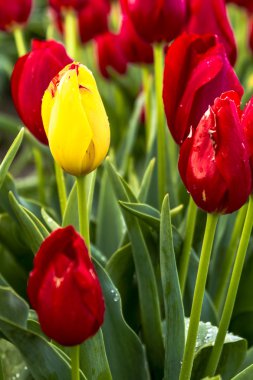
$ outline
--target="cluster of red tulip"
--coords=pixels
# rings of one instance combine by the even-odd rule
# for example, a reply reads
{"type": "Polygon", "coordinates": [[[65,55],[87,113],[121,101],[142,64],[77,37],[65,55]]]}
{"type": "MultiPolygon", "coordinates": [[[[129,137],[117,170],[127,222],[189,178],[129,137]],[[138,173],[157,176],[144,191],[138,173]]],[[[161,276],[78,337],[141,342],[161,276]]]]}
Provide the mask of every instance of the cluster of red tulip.
{"type": "MultiPolygon", "coordinates": [[[[174,0],[157,1],[153,0],[121,0],[121,23],[118,33],[109,29],[109,16],[112,6],[108,0],[49,0],[50,8],[59,32],[64,33],[64,13],[68,8],[76,12],[82,44],[94,38],[96,44],[98,63],[102,75],[109,80],[112,69],[121,74],[126,72],[128,64],[153,64],[153,44],[167,44],[163,85],[163,102],[169,130],[179,148],[179,171],[183,182],[197,205],[208,213],[232,213],[245,204],[252,190],[253,150],[253,97],[241,111],[243,89],[233,69],[237,56],[235,39],[228,19],[224,0],[174,0]]],[[[71,226],[54,231],[43,243],[34,260],[34,268],[29,278],[28,293],[31,304],[38,314],[42,329],[47,335],[63,345],[77,345],[97,332],[104,319],[104,301],[100,285],[84,241],[71,226]],[[66,308],[66,299],[71,299],[71,308],[66,308]]],[[[42,97],[50,82],[64,67],[74,61],[67,53],[63,45],[53,40],[42,41],[33,40],[30,52],[19,58],[15,65],[11,80],[11,90],[15,106],[24,124],[41,143],[49,144],[43,125],[41,113],[42,97]]],[[[8,31],[27,22],[32,6],[31,0],[5,2],[0,0],[0,30],[8,31]]],[[[253,51],[253,1],[233,0],[237,5],[246,7],[249,17],[250,45],[253,51]]]]}

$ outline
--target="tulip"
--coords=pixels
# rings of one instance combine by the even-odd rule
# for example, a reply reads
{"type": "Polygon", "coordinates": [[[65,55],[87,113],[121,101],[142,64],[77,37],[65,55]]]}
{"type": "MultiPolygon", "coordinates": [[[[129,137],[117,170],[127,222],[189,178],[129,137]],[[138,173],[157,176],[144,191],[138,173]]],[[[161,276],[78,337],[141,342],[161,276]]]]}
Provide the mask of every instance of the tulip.
{"type": "Polygon", "coordinates": [[[250,168],[249,157],[241,119],[240,102],[240,96],[233,91],[229,91],[216,98],[213,106],[208,109],[201,119],[194,133],[188,136],[180,148],[179,165],[179,171],[184,184],[198,206],[207,212],[212,213],[230,213],[239,209],[247,200],[252,188],[252,180],[250,168]],[[238,191],[238,184],[240,188],[238,191]]]}
{"type": "Polygon", "coordinates": [[[7,1],[5,0],[0,0],[0,30],[7,31],[11,30],[18,24],[25,24],[27,21],[31,11],[32,5],[32,0],[22,0],[24,1],[16,0],[7,1]]]}
{"type": "Polygon", "coordinates": [[[65,170],[72,175],[79,176],[86,174],[97,168],[105,157],[109,148],[110,138],[110,132],[108,120],[104,107],[97,88],[95,80],[92,74],[85,66],[78,63],[68,64],[56,77],[54,77],[44,95],[42,103],[42,117],[46,134],[48,138],[50,148],[55,161],[65,170]]]}
{"type": "Polygon", "coordinates": [[[69,226],[64,228],[60,228],[51,233],[44,241],[40,247],[35,257],[33,269],[29,277],[27,290],[29,299],[33,308],[36,310],[42,330],[47,336],[53,339],[60,344],[66,346],[73,346],[81,343],[95,334],[103,323],[104,313],[105,307],[101,287],[84,241],[82,237],[76,232],[72,226],[69,226]]]}
{"type": "Polygon", "coordinates": [[[49,4],[56,12],[60,12],[65,10],[66,9],[73,9],[77,11],[78,11],[84,6],[85,6],[88,0],[49,0],[49,4]]]}
{"type": "MultiPolygon", "coordinates": [[[[253,169],[253,96],[247,104],[243,112],[242,117],[242,123],[246,139],[248,151],[249,152],[251,167],[253,169]]],[[[253,174],[253,170],[252,171],[253,174]]]]}
{"type": "Polygon", "coordinates": [[[119,36],[110,32],[101,35],[96,38],[96,52],[99,70],[105,79],[110,79],[110,69],[112,69],[116,72],[120,74],[125,74],[127,67],[127,61],[122,49],[120,42],[119,36]]]}
{"type": "Polygon", "coordinates": [[[82,43],[85,43],[95,37],[108,31],[108,20],[110,9],[109,3],[105,0],[87,0],[87,3],[78,13],[79,30],[82,43]]]}
{"type": "Polygon", "coordinates": [[[122,9],[130,18],[136,30],[141,37],[148,42],[152,43],[163,42],[161,41],[169,42],[179,35],[184,25],[186,17],[186,4],[185,0],[146,0],[145,2],[142,0],[121,0],[122,9]]]}
{"type": "Polygon", "coordinates": [[[231,64],[233,65],[236,60],[236,44],[233,32],[229,22],[224,1],[225,0],[210,0],[206,1],[200,0],[189,0],[189,11],[188,20],[186,28],[187,32],[192,33],[202,34],[206,33],[210,33],[218,35],[220,42],[224,44],[225,49],[231,64]]]}
{"type": "Polygon", "coordinates": [[[129,17],[128,18],[125,14],[122,19],[122,22],[119,37],[121,46],[125,56],[128,62],[134,63],[147,64],[153,63],[153,51],[152,46],[140,37],[135,30],[129,17]]]}
{"type": "Polygon", "coordinates": [[[173,42],[169,48],[166,56],[164,76],[163,97],[168,126],[174,139],[178,144],[182,144],[187,137],[191,130],[196,128],[202,116],[208,108],[221,93],[230,90],[234,90],[241,96],[243,93],[243,89],[236,75],[227,58],[223,45],[218,42],[217,36],[209,35],[183,34],[173,42]]]}
{"type": "Polygon", "coordinates": [[[53,77],[65,66],[72,61],[70,57],[67,54],[63,45],[55,41],[46,41],[32,40],[32,51],[17,60],[11,78],[11,88],[13,100],[20,117],[24,124],[37,139],[44,144],[48,143],[44,129],[41,116],[41,104],[43,95],[53,77]]]}
{"type": "Polygon", "coordinates": [[[253,54],[253,15],[249,20],[249,46],[253,54]]]}

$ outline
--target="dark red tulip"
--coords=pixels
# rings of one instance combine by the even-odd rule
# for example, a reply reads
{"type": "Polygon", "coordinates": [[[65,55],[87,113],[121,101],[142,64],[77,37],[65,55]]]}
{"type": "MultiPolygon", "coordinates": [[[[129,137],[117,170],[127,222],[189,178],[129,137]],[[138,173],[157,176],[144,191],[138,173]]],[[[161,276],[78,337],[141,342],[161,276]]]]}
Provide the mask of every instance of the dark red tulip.
{"type": "Polygon", "coordinates": [[[104,33],[108,31],[108,19],[110,10],[110,6],[108,0],[87,0],[87,4],[78,12],[79,30],[81,39],[83,43],[84,43],[92,39],[98,35],[104,33]]]}
{"type": "Polygon", "coordinates": [[[169,42],[179,35],[185,23],[186,15],[186,5],[185,0],[147,0],[145,1],[141,0],[121,0],[122,10],[130,17],[135,29],[143,39],[151,43],[164,41],[169,42]]]}
{"type": "Polygon", "coordinates": [[[56,12],[60,12],[63,11],[68,8],[78,11],[87,3],[87,0],[49,0],[49,4],[56,12]]]}
{"type": "Polygon", "coordinates": [[[125,15],[123,15],[121,27],[119,36],[122,49],[126,58],[128,62],[135,63],[149,64],[153,62],[153,49],[151,45],[145,41],[139,36],[135,30],[129,17],[125,15]]]}
{"type": "Polygon", "coordinates": [[[253,172],[253,96],[247,104],[242,115],[242,123],[246,139],[248,151],[250,156],[250,160],[252,169],[252,174],[253,172]]]}
{"type": "Polygon", "coordinates": [[[13,100],[20,117],[24,124],[37,139],[44,144],[48,144],[47,138],[44,129],[41,116],[41,104],[43,95],[50,82],[59,71],[73,60],[68,56],[64,47],[62,44],[52,40],[50,41],[46,41],[32,40],[32,51],[17,60],[11,78],[11,87],[13,100]]]}
{"type": "Polygon", "coordinates": [[[17,0],[13,0],[9,1],[5,0],[0,0],[0,30],[2,30],[6,31],[10,30],[17,24],[25,24],[27,21],[31,11],[32,5],[32,0],[22,0],[24,1],[17,0]]]}
{"type": "Polygon", "coordinates": [[[163,97],[168,126],[175,141],[180,145],[184,141],[190,132],[191,128],[195,129],[204,113],[208,108],[221,93],[227,91],[232,90],[236,91],[239,95],[243,95],[243,89],[235,73],[228,60],[223,46],[218,40],[218,36],[210,35],[183,34],[173,42],[169,48],[166,56],[164,76],[163,97]]]}
{"type": "Polygon", "coordinates": [[[190,33],[204,34],[207,33],[216,34],[224,45],[227,54],[231,64],[234,65],[236,58],[236,44],[233,32],[229,22],[224,1],[225,0],[188,0],[189,6],[188,22],[187,23],[186,30],[190,33]]]}
{"type": "Polygon", "coordinates": [[[115,71],[120,74],[124,74],[127,69],[127,61],[122,50],[119,39],[119,36],[110,32],[101,35],[96,38],[96,46],[97,58],[99,69],[104,78],[109,79],[110,77],[110,70],[115,71]]]}
{"type": "Polygon", "coordinates": [[[249,20],[249,45],[252,52],[253,54],[253,15],[249,20]]]}
{"type": "Polygon", "coordinates": [[[249,161],[249,155],[246,146],[246,142],[241,120],[240,101],[240,96],[233,91],[230,91],[215,99],[213,106],[208,109],[201,119],[194,133],[186,139],[180,149],[179,164],[179,170],[184,184],[198,206],[207,212],[230,213],[240,208],[247,200],[252,188],[252,180],[249,161]]]}
{"type": "Polygon", "coordinates": [[[96,333],[103,322],[104,312],[105,307],[101,287],[84,241],[80,235],[76,232],[72,226],[57,229],[46,238],[35,257],[34,262],[34,267],[29,277],[28,286],[28,295],[32,306],[36,311],[38,315],[42,330],[46,335],[62,345],[67,346],[71,346],[79,344],[96,333]]]}

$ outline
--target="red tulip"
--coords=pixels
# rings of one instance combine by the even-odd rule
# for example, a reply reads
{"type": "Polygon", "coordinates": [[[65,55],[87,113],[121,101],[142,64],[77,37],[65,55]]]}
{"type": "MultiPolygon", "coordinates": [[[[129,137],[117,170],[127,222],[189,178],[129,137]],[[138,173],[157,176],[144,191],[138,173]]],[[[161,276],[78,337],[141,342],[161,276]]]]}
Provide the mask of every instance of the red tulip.
{"type": "Polygon", "coordinates": [[[234,90],[241,96],[243,92],[243,89],[227,58],[223,45],[218,42],[217,36],[211,35],[205,35],[183,34],[171,44],[168,50],[165,63],[163,95],[164,104],[168,125],[173,137],[178,144],[182,144],[190,132],[191,128],[195,129],[204,113],[208,108],[221,93],[230,90],[234,90]]]}
{"type": "Polygon", "coordinates": [[[151,45],[145,41],[139,36],[135,30],[129,17],[125,15],[123,15],[121,27],[119,37],[123,52],[128,62],[134,63],[138,63],[149,64],[153,62],[153,50],[151,45]]]}
{"type": "Polygon", "coordinates": [[[71,346],[79,344],[96,333],[103,322],[104,312],[104,302],[101,287],[83,239],[74,229],[71,225],[69,227],[56,229],[50,236],[45,239],[34,259],[34,267],[29,277],[28,286],[28,295],[32,306],[37,312],[42,329],[45,334],[62,345],[67,346],[71,346]]]}
{"type": "Polygon", "coordinates": [[[60,12],[65,9],[68,8],[69,8],[73,9],[77,11],[81,9],[87,2],[87,0],[49,0],[49,4],[56,12],[60,12]]]}
{"type": "Polygon", "coordinates": [[[24,1],[16,0],[7,1],[5,0],[0,0],[0,30],[2,30],[7,31],[12,29],[15,24],[22,24],[26,23],[30,14],[32,6],[32,0],[22,0],[24,1]]]}
{"type": "Polygon", "coordinates": [[[99,69],[104,78],[109,79],[110,77],[110,68],[120,74],[124,74],[127,69],[127,61],[123,53],[119,40],[119,36],[110,32],[101,35],[96,38],[96,45],[97,57],[99,69]]]}
{"type": "Polygon", "coordinates": [[[233,91],[230,91],[215,99],[213,106],[208,109],[201,119],[194,133],[186,139],[180,149],[179,164],[179,170],[184,184],[198,206],[207,212],[230,213],[240,208],[247,200],[252,188],[252,180],[249,161],[249,156],[248,152],[241,120],[240,101],[240,96],[233,91]]]}
{"type": "Polygon", "coordinates": [[[46,41],[32,40],[32,51],[17,60],[11,78],[11,87],[13,100],[20,117],[24,124],[37,139],[44,144],[48,144],[47,138],[44,129],[41,116],[41,104],[43,95],[50,82],[59,71],[72,61],[72,60],[67,54],[63,45],[55,41],[46,41]]]}
{"type": "Polygon", "coordinates": [[[142,38],[151,43],[165,41],[169,42],[179,35],[185,23],[186,11],[186,5],[185,0],[145,0],[147,1],[139,0],[121,0],[123,12],[129,16],[135,28],[135,29],[142,38]]]}
{"type": "Polygon", "coordinates": [[[249,45],[252,52],[253,54],[253,15],[249,20],[249,45]]]}
{"type": "Polygon", "coordinates": [[[83,43],[84,43],[92,39],[98,35],[104,33],[108,31],[108,18],[110,10],[110,6],[107,0],[87,0],[87,4],[78,12],[79,30],[81,39],[83,43]]]}
{"type": "Polygon", "coordinates": [[[186,29],[189,33],[195,33],[200,34],[209,33],[218,35],[219,39],[224,45],[227,54],[230,61],[232,65],[236,62],[236,44],[233,32],[228,19],[225,5],[224,0],[188,0],[189,6],[189,10],[188,21],[186,29]]]}
{"type": "Polygon", "coordinates": [[[247,104],[242,115],[242,124],[244,129],[244,133],[245,133],[248,151],[250,156],[250,160],[252,169],[253,171],[253,96],[247,104]]]}

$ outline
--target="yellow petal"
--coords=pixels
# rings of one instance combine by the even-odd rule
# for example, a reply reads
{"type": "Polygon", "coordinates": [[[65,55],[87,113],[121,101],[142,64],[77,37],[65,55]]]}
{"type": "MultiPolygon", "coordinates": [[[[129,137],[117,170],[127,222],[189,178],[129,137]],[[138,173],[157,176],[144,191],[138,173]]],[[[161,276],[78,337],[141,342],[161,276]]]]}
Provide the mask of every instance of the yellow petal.
{"type": "MultiPolygon", "coordinates": [[[[47,135],[48,135],[49,144],[52,154],[57,162],[69,173],[77,176],[90,171],[90,167],[93,162],[93,158],[89,161],[86,156],[89,147],[92,141],[93,134],[83,106],[81,100],[77,75],[76,70],[70,70],[65,73],[61,79],[56,92],[51,110],[50,118],[47,135]]],[[[47,95],[43,101],[47,102],[48,100],[47,95]]],[[[47,122],[47,114],[45,118],[47,122]]]]}

